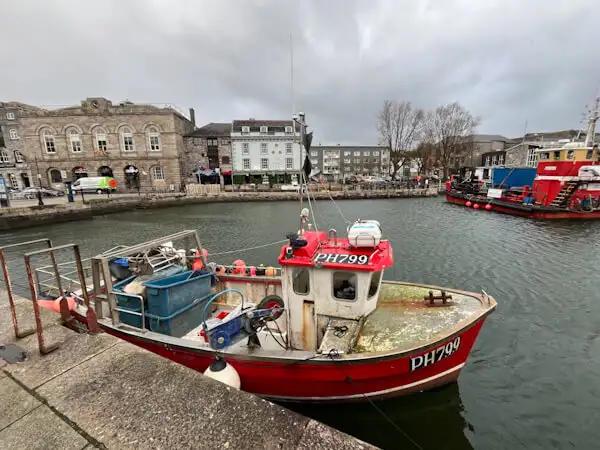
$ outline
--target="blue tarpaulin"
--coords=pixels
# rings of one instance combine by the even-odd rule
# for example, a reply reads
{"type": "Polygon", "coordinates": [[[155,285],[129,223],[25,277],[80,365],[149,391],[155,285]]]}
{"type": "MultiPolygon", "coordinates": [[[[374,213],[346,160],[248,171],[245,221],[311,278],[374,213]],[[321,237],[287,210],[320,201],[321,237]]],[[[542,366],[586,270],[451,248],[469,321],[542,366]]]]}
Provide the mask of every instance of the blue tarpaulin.
{"type": "Polygon", "coordinates": [[[496,187],[502,184],[502,187],[506,188],[515,187],[531,186],[536,175],[536,168],[493,168],[491,178],[492,186],[496,187]]]}

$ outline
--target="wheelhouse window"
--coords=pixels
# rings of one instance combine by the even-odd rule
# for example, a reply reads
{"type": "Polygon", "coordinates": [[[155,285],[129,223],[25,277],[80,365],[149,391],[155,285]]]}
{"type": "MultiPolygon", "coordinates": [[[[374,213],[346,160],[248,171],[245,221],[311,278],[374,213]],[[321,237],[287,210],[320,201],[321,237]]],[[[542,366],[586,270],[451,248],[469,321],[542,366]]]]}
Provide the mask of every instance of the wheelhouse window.
{"type": "Polygon", "coordinates": [[[559,160],[560,158],[560,156],[561,152],[559,151],[555,151],[553,152],[554,160],[559,160]]]}
{"type": "Polygon", "coordinates": [[[586,154],[586,158],[587,160],[591,160],[593,156],[593,150],[588,150],[586,154]]]}
{"type": "Polygon", "coordinates": [[[574,150],[569,150],[567,153],[567,159],[574,159],[575,154],[574,150]]]}
{"type": "Polygon", "coordinates": [[[383,271],[379,271],[372,274],[368,292],[368,299],[373,299],[378,290],[381,280],[383,271]]]}
{"type": "Polygon", "coordinates": [[[541,152],[540,154],[540,158],[538,159],[543,160],[548,160],[549,158],[549,152],[541,152]]]}
{"type": "Polygon", "coordinates": [[[356,295],[357,277],[354,272],[334,272],[332,277],[333,293],[334,298],[341,300],[350,301],[356,301],[356,295]]]}
{"type": "Polygon", "coordinates": [[[310,290],[310,273],[308,268],[301,267],[294,269],[293,275],[293,289],[295,293],[301,295],[305,295],[309,294],[310,290]]]}

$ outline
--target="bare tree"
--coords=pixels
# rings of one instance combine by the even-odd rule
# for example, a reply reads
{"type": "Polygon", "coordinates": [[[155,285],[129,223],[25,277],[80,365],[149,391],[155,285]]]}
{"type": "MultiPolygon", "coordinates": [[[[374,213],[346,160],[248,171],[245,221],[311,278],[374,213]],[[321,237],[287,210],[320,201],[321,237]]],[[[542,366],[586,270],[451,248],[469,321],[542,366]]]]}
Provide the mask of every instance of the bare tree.
{"type": "Polygon", "coordinates": [[[418,167],[417,166],[419,175],[425,175],[428,169],[435,167],[437,162],[436,157],[436,148],[431,142],[425,141],[420,142],[415,151],[415,159],[417,163],[418,167]]]}
{"type": "Polygon", "coordinates": [[[390,173],[394,179],[400,166],[403,165],[409,156],[409,152],[413,149],[416,142],[421,138],[424,122],[426,116],[423,110],[414,108],[410,102],[403,101],[401,102],[386,100],[383,105],[378,117],[377,127],[380,138],[380,142],[390,149],[390,155],[391,169],[390,173]]]}
{"type": "Polygon", "coordinates": [[[425,134],[428,141],[434,144],[439,155],[439,159],[444,171],[444,177],[448,177],[448,168],[450,167],[452,160],[461,156],[467,151],[471,143],[471,136],[479,123],[479,118],[474,116],[457,102],[445,105],[439,106],[434,112],[429,114],[426,121],[425,134]]]}

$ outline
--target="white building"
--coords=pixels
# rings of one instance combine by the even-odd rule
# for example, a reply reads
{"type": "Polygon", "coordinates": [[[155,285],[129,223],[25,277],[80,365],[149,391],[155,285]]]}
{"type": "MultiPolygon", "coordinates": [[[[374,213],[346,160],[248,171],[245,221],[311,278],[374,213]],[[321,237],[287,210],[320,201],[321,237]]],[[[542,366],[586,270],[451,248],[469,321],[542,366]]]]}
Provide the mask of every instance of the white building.
{"type": "Polygon", "coordinates": [[[286,121],[262,120],[233,120],[231,136],[233,174],[237,183],[244,182],[260,182],[267,180],[272,183],[289,183],[292,179],[296,179],[298,173],[301,169],[304,161],[304,150],[300,144],[300,129],[297,124],[295,134],[292,120],[286,121]]]}

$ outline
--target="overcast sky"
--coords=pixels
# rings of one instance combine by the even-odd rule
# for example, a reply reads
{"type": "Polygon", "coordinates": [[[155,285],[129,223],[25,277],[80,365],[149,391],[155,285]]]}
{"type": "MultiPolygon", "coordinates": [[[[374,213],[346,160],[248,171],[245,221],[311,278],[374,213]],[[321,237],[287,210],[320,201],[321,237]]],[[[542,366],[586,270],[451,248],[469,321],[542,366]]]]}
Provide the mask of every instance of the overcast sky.
{"type": "Polygon", "coordinates": [[[384,99],[409,100],[425,109],[456,100],[483,119],[478,132],[521,136],[527,119],[529,132],[580,127],[581,113],[598,91],[600,79],[600,6],[597,0],[296,0],[127,0],[111,1],[0,0],[0,100],[14,100],[37,105],[70,105],[90,96],[104,96],[116,102],[126,99],[136,102],[171,103],[183,109],[195,107],[198,124],[247,118],[288,119],[293,111],[290,69],[290,34],[293,38],[295,108],[305,112],[317,143],[376,144],[376,116],[384,99]]]}

